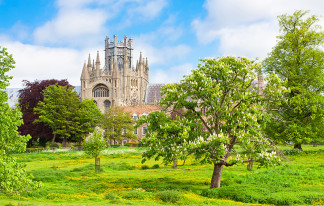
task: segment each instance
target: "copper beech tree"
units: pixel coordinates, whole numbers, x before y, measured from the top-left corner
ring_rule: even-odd
[[[277,100],[282,94],[282,88],[280,79],[273,73],[266,78],[267,84],[263,91],[263,95],[260,95],[259,88],[254,86],[257,79],[256,71],[260,71],[260,64],[256,63],[245,58],[233,57],[222,57],[201,60],[202,64],[198,64],[198,69],[194,70],[182,80],[178,83],[166,85],[163,89],[164,96],[160,102],[164,108],[183,109],[183,116],[189,124],[195,123],[197,127],[191,127],[191,132],[196,129],[196,136],[183,144],[196,158],[200,159],[202,163],[212,163],[214,167],[210,188],[215,188],[220,187],[222,171],[224,166],[231,166],[235,164],[256,161],[261,165],[267,165],[281,161],[274,150],[271,150],[272,146],[272,142],[263,135],[263,129],[270,116],[266,111],[269,104],[276,104]]]

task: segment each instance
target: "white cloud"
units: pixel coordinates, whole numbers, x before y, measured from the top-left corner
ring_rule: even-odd
[[[72,8],[64,8],[59,11],[58,16],[54,19],[46,23],[42,26],[36,29],[34,33],[35,42],[43,44],[45,43],[56,44],[69,43],[73,45],[82,44],[90,45],[93,41],[98,42],[97,38],[105,31],[104,25],[108,17],[104,11],[100,9],[73,8]]]
[[[192,26],[195,31],[199,42],[203,44],[208,44],[217,41],[220,43],[219,52],[223,55],[231,54],[253,58],[259,57],[261,58],[265,57],[267,53],[271,51],[271,47],[275,46],[275,36],[278,35],[278,23],[277,16],[286,13],[291,14],[296,10],[300,9],[305,10],[311,10],[311,13],[319,15],[324,13],[324,1],[318,0],[310,0],[306,1],[300,0],[264,0],[260,1],[250,0],[229,0],[225,1],[217,0],[207,0],[204,5],[208,15],[204,18],[198,18],[192,21]]]
[[[194,66],[193,65],[189,63],[185,63],[185,64],[175,66],[165,70],[166,69],[157,69],[153,71],[149,72],[151,73],[150,80],[151,83],[171,83],[178,82],[182,79],[184,75],[188,75],[193,68],[194,70]]]
[[[139,53],[142,52],[144,57],[148,57],[149,63],[149,65],[169,65],[173,62],[180,59],[184,59],[186,55],[190,53],[191,49],[192,48],[187,45],[181,44],[180,45],[170,46],[154,47],[152,44],[145,42],[145,40],[138,39],[134,39],[134,55],[135,53],[134,59],[137,60],[139,56]]]
[[[130,26],[134,22],[152,20],[160,14],[163,8],[167,5],[166,0],[112,0],[108,1],[98,0],[57,0],[58,13],[55,17],[36,29],[33,34],[35,42],[39,44],[56,44],[63,45],[65,44],[75,46],[87,46],[101,42],[104,37],[108,32],[107,22],[113,19],[120,22],[119,28]]]
[[[17,42],[8,41],[4,42],[0,42],[0,44],[7,48],[8,48],[8,52],[13,54],[13,57],[16,63],[14,69],[9,72],[9,75],[13,76],[13,79],[9,82],[11,83],[9,87],[14,88],[22,88],[22,80],[33,81],[37,79],[39,80],[50,79],[67,79],[73,85],[80,85],[80,77],[83,65],[83,60],[87,59],[88,51],[95,51],[95,49],[87,49],[80,51],[72,49],[60,48],[54,48],[39,46],[24,44]],[[94,58],[95,52],[92,53],[92,58]]]
[[[130,10],[128,11],[131,16],[140,16],[145,19],[152,19],[156,17],[160,14],[162,10],[167,4],[168,3],[164,0],[156,0],[154,1],[142,1],[140,6],[134,8],[130,8]]]

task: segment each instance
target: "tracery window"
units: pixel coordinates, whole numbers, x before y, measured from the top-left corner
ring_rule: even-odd
[[[107,87],[103,85],[100,85],[96,87],[93,90],[93,97],[109,97],[109,91]]]

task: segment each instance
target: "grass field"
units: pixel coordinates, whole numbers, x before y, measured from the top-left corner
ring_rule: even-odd
[[[288,159],[283,165],[270,168],[257,169],[257,164],[252,171],[248,171],[245,165],[235,166],[224,168],[220,189],[209,189],[213,165],[201,165],[193,159],[188,160],[185,166],[175,170],[168,166],[162,165],[161,162],[149,161],[141,165],[141,153],[144,148],[111,148],[105,151],[101,158],[101,172],[94,172],[94,159],[86,157],[82,151],[66,151],[62,150],[33,153],[15,154],[18,161],[26,163],[26,168],[34,177],[35,181],[42,181],[43,187],[37,191],[23,193],[20,197],[10,197],[0,193],[0,205],[175,205],[251,205],[264,204],[287,205],[324,205],[324,146],[315,147],[304,145],[304,152],[291,151],[291,147],[282,147]]]

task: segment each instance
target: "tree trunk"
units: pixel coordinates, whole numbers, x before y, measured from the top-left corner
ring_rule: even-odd
[[[52,140],[52,144],[54,144],[56,135],[55,133],[54,136]]]
[[[210,188],[218,188],[220,187],[221,177],[222,173],[223,165],[219,163],[214,163],[214,169],[211,181],[211,185]]]
[[[253,158],[250,158],[248,163],[247,166],[247,170],[252,171],[253,165]]]
[[[66,147],[67,138],[65,137],[64,136],[63,143],[63,147]]]
[[[295,144],[294,147],[294,149],[299,149],[301,152],[302,150],[301,144]]]
[[[100,158],[95,158],[95,170],[97,173],[100,169]]]
[[[173,164],[172,168],[175,169],[177,169],[178,164],[178,160],[174,158],[173,159]]]

